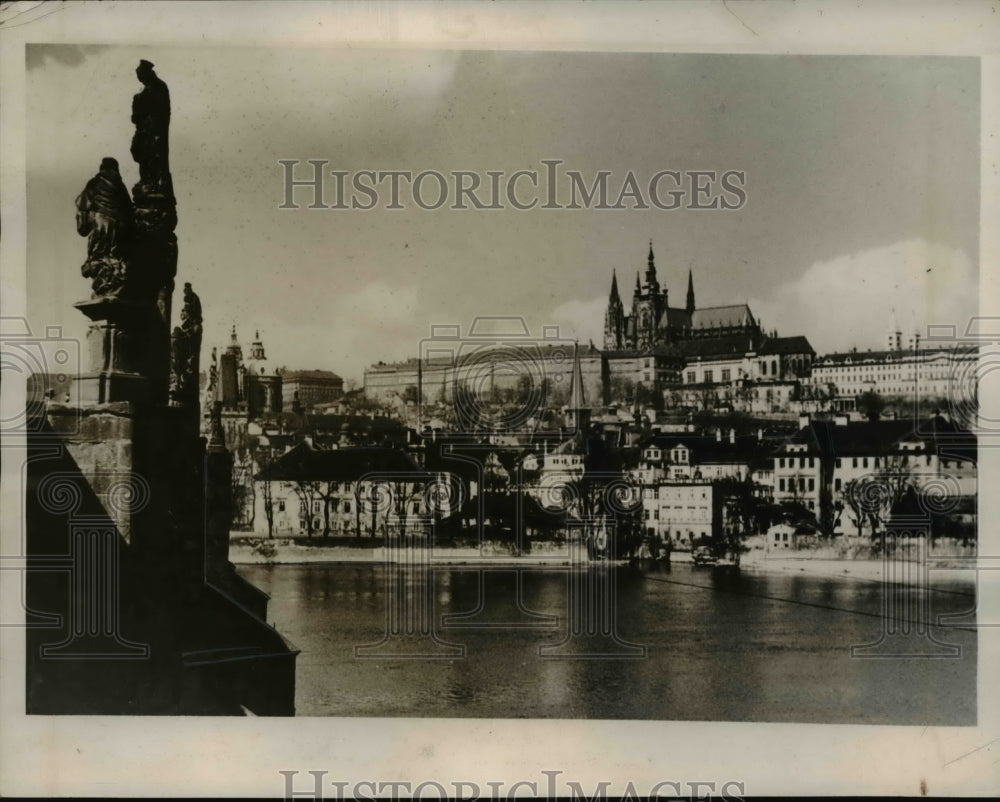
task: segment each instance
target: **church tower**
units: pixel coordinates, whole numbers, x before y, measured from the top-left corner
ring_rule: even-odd
[[[651,242],[650,242],[645,279],[645,283],[640,286],[638,276],[635,294],[633,298],[633,317],[635,333],[635,340],[632,347],[643,348],[655,345],[658,325],[663,312],[667,305],[667,290],[661,290],[656,276],[655,259]]]
[[[686,300],[686,310],[689,315],[695,311],[695,295],[693,285],[693,277],[692,272],[689,268],[689,276]]]
[[[902,332],[897,322],[895,309],[892,309],[891,322],[887,335],[887,350],[891,352],[897,352],[902,350]]]
[[[614,271],[605,322],[604,345],[605,350],[619,350],[623,349],[624,323],[624,308],[619,294],[616,275]]]

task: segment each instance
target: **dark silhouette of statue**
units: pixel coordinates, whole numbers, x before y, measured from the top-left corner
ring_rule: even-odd
[[[118,163],[114,158],[103,158],[99,171],[87,184],[76,200],[77,211],[76,218],[78,234],[88,237],[88,255],[82,269],[83,277],[92,279],[93,297],[116,296],[126,287],[132,252],[134,233],[132,201],[120,175]]]
[[[199,359],[202,336],[202,316],[200,300],[193,290],[190,283],[185,283],[183,293],[183,305],[180,317],[180,325],[174,328],[171,339],[171,367],[170,400],[174,405],[196,405],[198,400]]]
[[[165,194],[172,194],[168,155],[169,143],[168,136],[170,117],[170,100],[167,85],[157,77],[150,62],[142,59],[135,73],[143,85],[143,89],[133,97],[132,120],[136,127],[131,146],[132,157],[140,166],[140,183],[147,192],[161,192]]]

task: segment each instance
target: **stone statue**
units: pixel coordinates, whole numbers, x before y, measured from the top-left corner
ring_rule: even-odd
[[[214,401],[216,396],[218,384],[218,370],[217,349],[213,347],[210,358],[210,363],[208,379],[206,390],[206,397],[209,402]]]
[[[186,282],[183,289],[183,306],[181,312],[181,327],[189,336],[196,336],[200,347],[202,328],[202,311],[199,297],[194,292],[191,284]]]
[[[172,191],[168,160],[170,109],[169,91],[166,84],[155,75],[152,62],[141,60],[135,73],[144,88],[133,97],[131,121],[137,126],[131,145],[132,158],[140,165],[140,183],[147,192],[157,192],[172,195]]]
[[[88,237],[88,256],[82,268],[83,277],[92,279],[93,297],[115,297],[126,287],[132,254],[134,234],[132,201],[120,175],[118,163],[114,158],[103,158],[99,171],[87,184],[76,200],[76,218],[78,234]]]
[[[209,444],[217,446],[225,446],[225,435],[222,417],[223,403],[220,401],[214,401],[211,406],[210,417],[210,423]]]
[[[200,300],[193,290],[190,283],[185,283],[183,292],[184,302],[180,317],[180,325],[174,328],[171,339],[171,364],[170,401],[176,405],[192,405],[197,403],[198,391],[199,358],[202,338],[202,317]]]

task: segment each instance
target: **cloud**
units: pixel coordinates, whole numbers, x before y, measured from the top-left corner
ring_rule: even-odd
[[[550,322],[560,326],[560,338],[577,340],[583,345],[592,340],[599,348],[603,347],[604,319],[607,306],[607,298],[603,296],[588,300],[571,300],[556,307],[552,313]]]
[[[953,323],[963,330],[967,321],[978,310],[978,277],[976,267],[964,251],[915,238],[813,264],[796,280],[782,284],[767,296],[750,300],[751,308],[768,330],[776,327],[781,335],[805,334],[819,353],[853,348],[883,348],[894,317],[904,335],[917,327],[924,333],[927,325]]]
[[[380,360],[389,361],[417,356],[421,336],[418,291],[416,286],[399,286],[377,281],[352,292],[318,294],[317,303],[302,309],[297,320],[290,322],[275,302],[268,309],[246,310],[237,323],[239,338],[246,352],[254,331],[258,326],[271,369],[283,366],[293,369],[325,369],[360,382],[365,368]],[[229,342],[226,320],[213,330],[213,341],[206,343],[205,354],[214,346],[222,348]]]
[[[80,65],[91,55],[107,50],[109,46],[101,45],[41,44],[28,44],[26,48],[26,69],[31,70],[41,66],[50,61],[72,67]]]

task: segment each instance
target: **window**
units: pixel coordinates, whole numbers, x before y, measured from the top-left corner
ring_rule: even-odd
[[[815,487],[815,483],[813,478],[809,478],[808,481],[808,490],[810,491],[814,491]]]
[[[841,468],[842,466],[842,462],[841,458],[836,458],[835,463],[836,468]]]
[[[783,458],[779,458],[779,467],[784,469],[785,465],[785,458],[781,457]]]
[[[834,487],[835,491],[839,492],[841,489],[841,479],[837,477],[834,481]]]
[[[852,458],[852,467],[857,469],[858,465],[858,461],[856,457]]]
[[[713,370],[704,370],[704,379],[705,383],[713,383]]]
[[[782,479],[779,479],[779,490],[783,493],[786,489],[786,482],[784,478],[780,478]]]
[[[349,501],[345,501],[344,503],[344,507],[343,509],[345,513],[350,513],[351,511],[351,502]]]
[[[285,501],[280,499],[277,503],[277,508],[279,512],[284,512],[285,510]]]
[[[317,501],[314,501],[313,506],[313,513],[317,513],[321,512],[322,509],[321,502]]]
[[[867,468],[869,467],[869,461],[868,457],[864,457],[862,460],[862,467]]]
[[[722,369],[721,374],[721,382],[729,382],[731,378],[731,373],[730,369]]]

